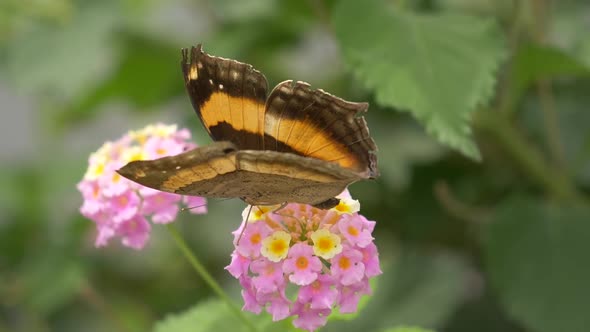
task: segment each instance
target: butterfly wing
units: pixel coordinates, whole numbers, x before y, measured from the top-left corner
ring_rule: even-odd
[[[217,141],[229,141],[233,143],[240,149],[263,149],[265,103],[267,94],[267,81],[263,74],[256,70],[250,65],[233,60],[209,55],[202,51],[201,45],[189,49],[183,49],[181,65],[187,91],[191,100],[193,107],[212,138]]]
[[[318,89],[312,89],[309,84],[302,82],[285,81],[275,87],[268,98],[266,106],[265,119],[265,145],[267,149],[276,151],[289,152],[339,164],[343,168],[350,169],[370,178],[378,176],[378,172],[376,164],[376,152],[377,148],[369,133],[365,119],[359,115],[367,111],[368,104],[349,102]]]
[[[194,108],[211,136],[215,141],[230,141],[240,149],[267,150],[290,153],[336,163],[342,167],[355,171],[364,178],[372,178],[378,176],[376,161],[376,145],[370,136],[365,120],[360,114],[366,112],[369,104],[349,102],[318,89],[312,89],[308,83],[285,81],[276,86],[267,98],[267,82],[265,77],[250,65],[233,60],[212,56],[204,53],[200,45],[189,50],[183,49],[182,67],[186,86]]]
[[[230,142],[215,142],[210,145],[193,149],[175,156],[164,157],[154,160],[132,161],[117,171],[122,176],[140,184],[161,191],[185,195],[225,198],[241,198],[253,205],[269,205],[290,202],[317,204],[333,201],[333,197],[343,191],[347,185],[360,179],[357,173],[334,164],[292,154],[272,151],[252,150],[239,150]]]
[[[147,187],[166,192],[197,196],[220,197],[232,197],[220,194],[216,186],[224,175],[234,173],[236,169],[236,155],[237,149],[231,142],[216,142],[206,146],[199,147],[177,155],[151,160],[144,160],[132,161],[117,171],[121,176]],[[196,185],[200,190],[189,192],[183,192],[183,188]]]

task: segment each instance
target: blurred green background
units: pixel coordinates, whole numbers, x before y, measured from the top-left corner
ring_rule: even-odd
[[[175,123],[190,128],[198,144],[210,142],[185,95],[180,68],[180,48],[202,43],[206,52],[250,63],[267,75],[270,86],[287,79],[301,80],[349,100],[371,102],[367,121],[379,148],[380,179],[355,184],[349,189],[361,202],[361,213],[378,223],[375,233],[384,272],[378,281],[378,292],[353,321],[332,321],[321,331],[377,331],[395,325],[414,325],[441,331],[562,331],[577,332],[590,331],[590,260],[590,110],[590,3],[585,0],[434,0],[378,1],[261,0],[257,1],[155,0],[94,1],[72,0],[0,0],[0,331],[148,331],[168,314],[177,314],[214,296],[190,268],[163,227],[153,226],[151,241],[142,252],[125,248],[115,241],[107,248],[94,249],[95,226],[77,213],[82,200],[75,186],[85,172],[88,156],[104,142],[154,122]],[[190,245],[222,285],[241,303],[238,284],[225,270],[232,249],[230,232],[237,228],[244,204],[237,200],[211,201],[208,216],[180,214],[177,224]]]

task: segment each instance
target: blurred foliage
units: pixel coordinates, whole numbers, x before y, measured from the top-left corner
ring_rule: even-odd
[[[233,315],[226,304],[218,300],[207,300],[186,312],[176,316],[169,317],[157,323],[153,331],[156,332],[167,332],[171,331],[182,332],[232,331],[250,331],[245,327],[239,324],[242,323]],[[247,316],[264,332],[283,331],[290,329],[290,324],[289,320],[273,323],[271,317],[267,315],[261,315],[257,316],[252,314]]]
[[[371,102],[367,120],[379,148],[381,178],[352,185],[352,193],[361,201],[363,214],[378,222],[376,232],[384,273],[366,307],[352,320],[331,319],[324,331],[494,331],[513,332],[588,331],[590,265],[587,261],[590,214],[590,33],[590,3],[585,0],[552,1],[546,0],[355,0],[161,1],[7,0],[0,2],[0,102],[2,106],[0,168],[0,331],[185,331],[238,330],[239,325],[181,257],[163,227],[154,227],[149,247],[139,253],[117,245],[95,250],[93,224],[78,215],[81,198],[74,185],[83,175],[89,153],[128,130],[157,121],[189,126],[200,144],[208,142],[184,92],[179,66],[180,48],[202,43],[208,53],[249,62],[266,74],[271,85],[286,79],[303,80],[346,99]],[[178,223],[188,242],[223,286],[240,302],[239,286],[222,268],[229,263],[232,230],[238,225],[242,203],[212,200],[208,216],[180,216]],[[290,322],[271,323],[267,315],[253,318],[265,331],[292,330]]]
[[[470,113],[478,106],[488,101],[492,94],[495,81],[494,77],[504,53],[502,36],[492,20],[458,14],[422,15],[387,7],[380,0],[358,1],[342,1],[334,11],[333,18],[336,35],[342,46],[344,55],[351,68],[370,90],[374,90],[376,100],[380,105],[396,107],[410,112],[424,124],[427,130],[443,142],[473,158],[480,159],[479,153],[470,136],[471,131],[467,122]],[[352,23],[349,19],[357,14],[359,18]]]

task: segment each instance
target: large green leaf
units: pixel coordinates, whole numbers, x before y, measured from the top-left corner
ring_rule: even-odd
[[[590,289],[587,284],[590,279],[590,266],[587,255],[590,250],[590,211],[586,208],[552,206],[546,202],[527,199],[513,199],[501,205],[489,230],[486,247],[487,265],[493,286],[499,294],[501,301],[510,314],[532,330],[541,332],[564,331],[587,331],[590,321],[588,310],[590,306]]]
[[[153,332],[194,332],[225,331],[250,331],[250,329],[241,322],[229,308],[227,304],[219,300],[210,300],[201,303],[182,313],[169,316],[155,325]],[[245,315],[252,319],[252,323],[259,328],[260,331],[270,332],[275,331],[287,331],[292,329],[290,323],[286,320],[279,322],[272,322],[269,314],[263,314],[257,316],[246,314]]]
[[[520,47],[514,57],[512,74],[513,76],[511,81],[513,85],[511,93],[511,102],[517,102],[531,84],[538,80],[568,77],[590,77],[590,68],[577,59],[558,49],[553,47],[533,44],[527,44]]]
[[[478,106],[487,102],[494,93],[495,74],[505,53],[503,38],[494,21],[487,19],[455,14],[420,15],[395,9],[381,0],[356,1],[344,0],[335,9],[333,15],[334,27],[346,61],[360,80],[375,93],[377,102],[411,112],[434,135],[442,142],[475,159],[480,159],[479,151],[472,139],[469,123],[470,114]]]

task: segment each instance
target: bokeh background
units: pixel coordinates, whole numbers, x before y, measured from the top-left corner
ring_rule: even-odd
[[[214,296],[210,290],[190,268],[163,227],[154,226],[149,244],[138,252],[114,242],[106,248],[94,248],[95,226],[78,213],[82,200],[75,186],[85,172],[88,156],[104,142],[156,121],[188,127],[199,145],[210,142],[185,94],[180,68],[180,48],[203,43],[206,52],[250,63],[266,75],[271,86],[287,78],[301,80],[349,100],[371,102],[367,121],[379,148],[380,179],[354,184],[350,190],[361,202],[361,213],[378,223],[375,234],[380,251],[384,273],[378,280],[376,293],[355,320],[330,322],[324,331],[375,331],[398,325],[414,325],[441,331],[564,331],[577,332],[590,331],[590,260],[590,215],[588,211],[590,186],[590,9],[589,1],[509,0],[306,1],[108,0],[0,0],[0,331],[148,331],[168,314],[178,314]],[[207,216],[180,214],[177,223],[188,243],[229,293],[240,303],[238,283],[225,270],[232,249],[230,232],[238,226],[244,204],[238,200],[210,201]],[[464,109],[449,117],[460,129],[441,127],[439,118],[456,111],[438,102],[447,87],[455,87],[449,98],[466,100]],[[437,81],[411,76],[422,60],[435,69]],[[425,43],[427,59],[420,58],[401,41],[412,38]],[[481,70],[486,85],[469,90],[479,82],[463,81],[462,71]],[[402,31],[396,17],[416,18],[419,29]],[[378,29],[372,20],[389,19],[393,22]],[[466,54],[472,62],[452,62]]]

